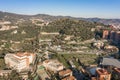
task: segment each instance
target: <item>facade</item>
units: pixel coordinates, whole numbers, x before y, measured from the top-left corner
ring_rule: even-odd
[[[47,73],[44,67],[45,66],[38,65],[37,68],[37,73],[41,80],[50,80],[50,77]]]
[[[13,70],[0,70],[0,76],[8,76],[12,71]]]
[[[111,80],[111,75],[107,70],[103,69],[97,69],[96,72],[97,76],[97,80]]]
[[[117,44],[119,44],[120,42],[120,31],[114,30],[111,31],[105,30],[103,32],[103,38],[105,39],[109,39],[113,42]]]
[[[58,73],[61,80],[76,80],[76,78],[72,75],[72,71],[69,69],[65,69],[67,70],[63,70]]]
[[[109,33],[109,31],[108,30],[104,30],[103,33],[103,39],[108,39]]]
[[[109,46],[104,46],[104,49],[110,51],[114,51],[118,52],[120,50],[115,46],[107,45]]]
[[[63,80],[78,80],[73,76],[69,76],[62,79]]]
[[[22,53],[12,54],[6,54],[5,58],[5,62],[8,66],[9,67],[18,71],[18,72],[22,72],[21,71],[29,69],[29,64],[30,66],[31,62],[32,64],[35,58],[35,54],[26,52]]]
[[[74,61],[70,60],[69,63],[70,64],[72,68],[76,68],[76,67],[73,62]]]
[[[95,41],[93,44],[93,46],[99,49],[101,49],[104,45],[105,44],[101,41]]]
[[[57,60],[46,60],[43,62],[43,66],[48,70],[50,70],[56,73],[57,72],[61,70],[63,70],[64,67],[62,63],[61,63]]]
[[[63,78],[64,77],[68,76],[72,76],[72,71],[69,69],[65,69],[67,70],[63,70],[59,72],[59,77]]]
[[[115,36],[116,32],[115,31],[111,31],[110,34],[110,40],[113,41],[115,40]]]
[[[96,66],[92,66],[94,67],[88,67],[87,66],[86,71],[89,76],[91,80],[96,80],[96,69],[100,68]]]
[[[112,75],[113,73],[113,79],[115,80],[119,80],[120,78],[120,68],[114,68],[113,71]]]
[[[115,37],[115,41],[116,43],[120,43],[120,31],[117,31]]]

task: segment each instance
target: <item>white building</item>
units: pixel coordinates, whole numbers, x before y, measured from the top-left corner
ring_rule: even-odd
[[[0,76],[9,76],[7,75],[11,74],[12,70],[0,70]]]
[[[64,69],[64,67],[62,63],[61,63],[57,60],[46,60],[43,62],[43,66],[48,70],[50,70],[54,72],[57,72]]]
[[[99,49],[104,46],[104,43],[101,41],[95,41],[93,44],[93,46]]]
[[[6,54],[5,58],[5,62],[9,67],[14,69],[18,71],[19,72],[23,71],[24,70],[29,70],[29,66],[32,62],[33,64],[33,62],[35,58],[35,54],[26,52],[22,53],[12,54]]]

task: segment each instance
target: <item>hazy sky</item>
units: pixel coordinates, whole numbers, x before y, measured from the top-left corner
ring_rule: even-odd
[[[59,15],[67,16],[82,17],[92,17],[109,18],[120,18],[120,0],[0,0],[0,11],[10,12],[22,14],[42,14]]]

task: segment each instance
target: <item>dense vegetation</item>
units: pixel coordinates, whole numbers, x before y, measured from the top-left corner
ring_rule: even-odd
[[[39,29],[34,26],[28,25],[24,26],[19,26],[19,28],[17,29],[10,30],[4,31],[0,31],[0,35],[3,35],[1,36],[0,36],[0,40],[9,40],[7,41],[11,40],[16,41],[20,41],[26,38],[32,38],[38,35],[39,31]],[[14,31],[17,31],[17,33],[14,33]]]
[[[21,78],[20,75],[14,70],[12,70],[11,74],[10,74],[7,76],[0,76],[0,80],[22,80],[22,76]]]
[[[51,23],[47,26],[43,27],[43,29],[41,30],[48,32],[59,32],[60,34],[71,35],[75,36],[76,37],[80,37],[81,40],[85,40],[90,39],[94,37],[94,32],[91,31],[91,29],[96,27],[98,25],[96,23],[88,22],[80,20],[76,20],[66,19],[62,19],[55,21]]]
[[[94,33],[95,35],[94,31],[92,31],[90,30],[97,27],[98,23],[94,23],[81,20],[67,19],[59,19],[61,20],[57,20],[50,23],[49,25],[45,26],[37,26],[33,24],[30,22],[24,22],[20,24],[18,24],[19,28],[5,31],[0,31],[0,35],[3,35],[1,36],[0,36],[0,40],[4,40],[7,41],[5,45],[5,47],[4,51],[8,49],[5,48],[9,48],[11,47],[14,42],[14,41],[19,41],[20,43],[21,44],[17,46],[20,46],[22,50],[23,48],[23,52],[25,50],[32,50],[36,47],[32,45],[35,44],[32,42],[37,42],[34,40],[39,39],[43,39],[47,37],[47,38],[51,38],[53,42],[58,43],[56,44],[61,44],[61,41],[63,41],[66,34],[67,35],[72,35],[73,37],[72,39],[77,42],[86,40],[94,38]],[[58,32],[61,34],[59,35],[54,37],[53,35],[51,36],[44,36],[40,35],[39,36],[40,32]],[[11,39],[13,42],[13,43],[11,43]],[[4,43],[0,43],[1,45]],[[55,38],[52,38],[53,37]]]

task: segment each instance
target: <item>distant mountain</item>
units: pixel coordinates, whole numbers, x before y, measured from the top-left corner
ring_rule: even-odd
[[[32,18],[38,18],[48,21],[52,21],[63,18],[68,18],[72,19],[83,20],[93,22],[99,22],[104,24],[108,24],[106,25],[111,24],[118,26],[119,24],[120,26],[120,19],[108,19],[94,18],[79,18],[68,16],[53,16],[45,14],[30,15],[14,14],[16,13],[14,13],[4,12],[0,11],[0,20],[8,20],[14,22],[15,22],[20,19],[28,20]]]
[[[120,19],[107,19],[95,18],[84,18],[83,20],[91,21],[94,22],[98,22],[106,24],[116,24],[114,25],[120,24]]]

